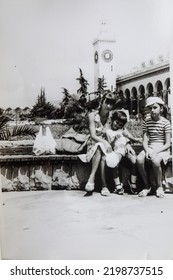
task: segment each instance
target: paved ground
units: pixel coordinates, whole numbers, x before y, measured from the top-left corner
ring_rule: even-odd
[[[112,193],[109,197],[102,197],[99,193],[95,193],[90,197],[84,197],[84,192],[80,191],[48,191],[40,192],[24,192],[2,193],[3,207],[2,205],[3,227],[3,248],[2,255],[3,259],[91,259],[140,259],[173,259],[173,194],[167,194],[164,199],[159,199],[154,196],[143,198],[126,194],[122,197]]]

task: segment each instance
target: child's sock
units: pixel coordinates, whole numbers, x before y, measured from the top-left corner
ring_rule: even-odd
[[[136,185],[137,176],[133,175],[131,175],[131,183]]]
[[[118,188],[122,188],[121,183],[119,177],[114,179],[115,187]]]

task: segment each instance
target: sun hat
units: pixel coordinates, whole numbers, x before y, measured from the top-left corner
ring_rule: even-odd
[[[146,107],[150,106],[156,103],[160,104],[161,105],[165,104],[164,103],[164,102],[161,98],[157,97],[149,97],[148,99],[147,97],[146,103]]]

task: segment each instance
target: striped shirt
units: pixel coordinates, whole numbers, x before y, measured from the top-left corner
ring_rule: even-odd
[[[150,118],[149,116],[143,123],[143,133],[145,133],[146,131],[148,138],[148,145],[155,143],[165,144],[166,140],[166,133],[170,133],[171,131],[171,126],[169,120],[163,117],[160,117],[160,119],[156,121],[152,120],[151,116]]]

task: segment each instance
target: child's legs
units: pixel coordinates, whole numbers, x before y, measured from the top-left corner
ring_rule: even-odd
[[[135,176],[137,175],[137,172],[136,159],[137,158],[136,155],[134,155],[130,153],[127,155],[127,157],[130,161],[132,166],[131,174]]]
[[[157,188],[162,186],[162,168],[161,166],[162,158],[159,154],[151,161],[152,163],[152,168],[155,181],[156,185]]]
[[[120,185],[121,184],[119,176],[119,172],[118,167],[119,169],[119,164],[122,158],[122,155],[117,153],[116,152],[117,160],[117,164],[115,168],[113,168],[113,177],[115,184],[116,185]]]
[[[130,160],[132,168],[131,169],[131,183],[137,184],[136,183],[137,177],[137,173],[136,158],[136,154],[134,155],[130,153],[127,155],[128,160],[129,159]]]
[[[105,172],[106,162],[106,158],[103,154],[101,160],[100,164],[101,178],[102,187],[106,187],[107,186]]]
[[[145,187],[145,188],[149,189],[147,188],[150,188],[148,179],[148,175],[145,168],[145,160],[146,154],[145,156],[145,151],[143,151],[139,153],[136,158],[137,166],[139,173],[141,176],[143,180]]]

